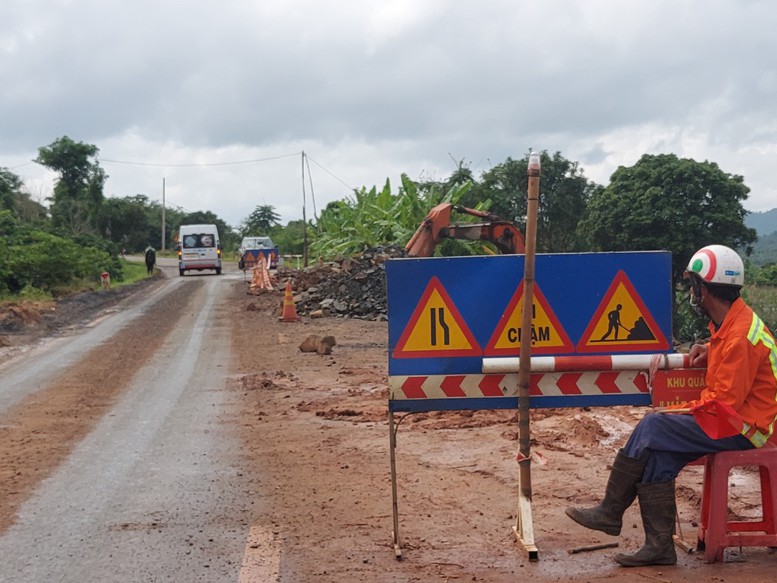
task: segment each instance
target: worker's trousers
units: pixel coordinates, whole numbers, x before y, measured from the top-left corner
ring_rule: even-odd
[[[623,453],[630,458],[640,458],[647,461],[641,483],[666,482],[675,479],[684,466],[706,454],[732,450],[746,450],[755,447],[745,436],[741,435],[719,439],[711,439],[690,414],[680,414],[648,413],[637,425],[623,448]]]

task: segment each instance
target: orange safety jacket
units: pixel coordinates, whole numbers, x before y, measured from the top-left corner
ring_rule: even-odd
[[[742,299],[738,298],[732,305],[718,330],[710,323],[711,338],[708,342],[706,384],[698,399],[682,405],[687,408],[713,399],[727,404],[735,409],[744,422],[742,433],[757,447],[763,446],[774,432],[777,419],[777,345],[774,337],[764,323]]]

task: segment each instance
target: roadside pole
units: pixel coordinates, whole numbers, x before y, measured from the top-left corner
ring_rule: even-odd
[[[539,188],[541,170],[539,153],[532,152],[529,157],[527,173],[528,177],[527,208],[523,289],[523,305],[520,332],[520,350],[518,378],[519,448],[519,507],[514,531],[519,541],[527,551],[530,561],[538,561],[538,550],[534,543],[534,537],[531,507],[532,498],[531,477],[530,425],[530,385],[531,363],[532,312],[534,285],[534,276]]]
[[[166,236],[165,213],[165,179],[163,176],[162,187],[162,198],[161,221],[161,252],[164,253],[166,246]]]

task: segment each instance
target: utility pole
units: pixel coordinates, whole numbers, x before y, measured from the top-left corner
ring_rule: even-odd
[[[162,186],[162,202],[161,225],[161,252],[165,251],[166,238],[165,219],[165,177],[163,177]]]
[[[302,172],[302,184],[303,204],[302,209],[303,213],[303,266],[308,268],[308,245],[307,232],[306,209],[305,175],[305,154],[303,149],[301,154]]]

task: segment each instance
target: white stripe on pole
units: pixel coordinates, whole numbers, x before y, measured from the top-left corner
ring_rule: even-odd
[[[545,356],[531,357],[531,372],[552,372],[597,370],[601,371],[610,370],[647,370],[654,356],[660,358],[659,369],[668,369],[689,368],[688,354],[643,354],[641,355],[609,355],[587,356],[567,356],[563,357]],[[519,370],[520,359],[516,357],[496,357],[482,359],[482,372],[487,374],[506,373],[513,373]]]

